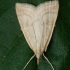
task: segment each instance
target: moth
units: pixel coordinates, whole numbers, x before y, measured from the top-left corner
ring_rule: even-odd
[[[33,5],[25,3],[16,3],[16,12],[19,23],[22,31],[29,46],[33,51],[35,53],[30,59],[25,66],[23,70],[24,70],[30,61],[36,56],[37,60],[37,64],[39,64],[40,58],[42,56],[42,54],[47,61],[48,61],[52,68],[54,70],[54,69],[52,65],[48,59],[44,54],[43,54],[45,50],[46,53],[48,45],[52,36],[53,31],[55,26],[55,24],[57,17],[59,8],[59,4],[57,0],[53,0],[55,1],[48,1],[38,5],[37,7]]]

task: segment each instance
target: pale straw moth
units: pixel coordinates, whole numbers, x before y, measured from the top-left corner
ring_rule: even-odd
[[[43,53],[47,51],[47,47],[50,41],[54,28],[58,13],[59,5],[58,1],[56,0],[52,1],[48,1],[41,4],[36,7],[36,6],[30,4],[22,3],[16,3],[16,12],[19,23],[22,31],[28,44],[29,44],[29,46],[33,51],[35,54],[33,55],[25,66],[23,70],[25,69],[28,64],[34,57],[35,55],[37,59],[37,64],[39,64],[39,61],[42,54],[47,61],[48,61],[52,68],[54,70],[53,66],[52,65],[47,58]]]

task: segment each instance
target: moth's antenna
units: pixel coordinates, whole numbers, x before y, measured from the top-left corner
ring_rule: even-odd
[[[52,68],[52,70],[54,70],[54,67],[53,66],[46,56],[43,54],[44,57],[48,62]]]
[[[30,62],[35,56],[35,53],[29,60],[24,67],[23,70],[25,70],[25,69]]]

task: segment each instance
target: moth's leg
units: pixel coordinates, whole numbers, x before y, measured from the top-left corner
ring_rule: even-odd
[[[35,53],[29,60],[24,67],[23,70],[25,70],[25,69],[30,62],[35,56]]]
[[[44,57],[48,62],[52,68],[54,70],[54,67],[53,66],[46,56],[43,54]]]

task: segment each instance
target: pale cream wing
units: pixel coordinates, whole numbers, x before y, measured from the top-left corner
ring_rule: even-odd
[[[41,50],[40,52],[41,48],[41,42],[43,31],[43,22],[39,17],[37,13],[37,9],[36,11],[36,14],[34,16],[34,20],[33,25],[35,34],[36,40],[36,57],[39,58],[40,58],[40,56]]]
[[[43,18],[41,19],[43,22],[43,33],[41,43],[41,56],[45,49],[45,51],[46,51],[51,38],[52,34],[55,24],[57,17],[58,13],[59,5],[58,1],[49,1],[44,4],[38,7],[39,8],[40,8],[38,12],[38,13],[42,15],[39,16]],[[42,9],[43,9],[43,10],[42,11]]]
[[[36,40],[33,26],[33,17],[34,7],[27,4],[28,5],[24,4],[18,4],[20,3],[16,4],[16,11],[19,22],[21,29],[29,45],[29,46],[34,52],[36,55]]]

